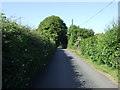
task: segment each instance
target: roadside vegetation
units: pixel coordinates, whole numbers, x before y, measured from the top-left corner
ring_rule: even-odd
[[[109,74],[118,82],[118,78],[119,76],[118,71],[120,68],[119,66],[120,62],[120,39],[119,26],[117,22],[113,22],[115,23],[104,32],[106,33],[95,34],[95,36],[93,30],[84,29],[76,26],[74,25],[70,26],[69,30],[68,31],[68,47],[69,49],[77,54],[83,58],[88,62],[101,71],[102,71]]]
[[[2,82],[3,88],[22,88],[27,87],[32,77],[36,74],[38,70],[42,69],[45,63],[46,64],[50,59],[50,58],[54,53],[56,49],[56,47],[61,43],[63,47],[67,46],[66,41],[65,44],[61,40],[60,35],[63,35],[62,39],[64,39],[64,36],[65,36],[65,39],[67,39],[66,36],[67,28],[63,22],[59,17],[54,16],[50,19],[53,20],[57,20],[52,24],[52,27],[49,26],[50,24],[46,22],[42,21],[44,22],[41,22],[39,28],[36,30],[34,30],[30,29],[30,27],[17,24],[15,21],[8,18],[2,13],[1,14],[1,18],[0,22],[2,27],[1,32],[2,30],[2,73]],[[45,29],[43,24],[42,26],[43,23],[46,24],[48,24],[46,28]],[[55,31],[51,28],[56,28]],[[57,25],[60,25],[58,29]],[[50,30],[47,30],[48,26]],[[49,19],[51,18],[47,18]],[[42,27],[42,31],[41,29]],[[50,22],[51,24],[51,21]],[[51,31],[52,30],[54,31]],[[58,43],[59,41],[59,44]]]
[[[75,25],[71,25],[68,29],[64,22],[60,17],[56,16],[51,16],[47,17],[42,21],[40,23],[37,29],[35,30],[31,29],[30,27],[21,25],[17,23],[9,18],[6,17],[5,14],[1,13],[0,19],[0,23],[2,27],[1,29],[2,33],[2,82],[3,88],[23,88],[27,87],[31,79],[38,71],[39,70],[43,68],[44,64],[46,64],[54,53],[57,47],[66,48],[67,48],[74,52],[96,68],[104,72],[110,74],[117,82],[119,76],[118,71],[120,68],[119,66],[120,62],[120,32],[118,23],[116,22],[111,26],[113,27],[108,28],[105,33],[95,34],[93,30],[91,29],[87,29],[79,27]]]

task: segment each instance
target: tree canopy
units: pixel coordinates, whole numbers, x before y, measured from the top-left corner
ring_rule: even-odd
[[[67,35],[66,37],[67,31],[67,26],[66,25],[60,17],[56,16],[50,16],[46,18],[41,22],[40,23],[37,30],[41,32],[43,34],[49,35],[49,37],[55,41],[57,47],[60,46],[62,46],[62,48],[66,48],[67,46]]]
[[[94,36],[94,31],[91,29],[80,28],[80,27],[75,25],[71,25],[69,28],[68,33],[67,31],[68,40],[69,44],[68,42],[68,46],[71,46],[81,39],[89,38],[90,37]]]

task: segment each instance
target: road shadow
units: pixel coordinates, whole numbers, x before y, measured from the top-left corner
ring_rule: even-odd
[[[75,69],[75,67],[72,63],[73,58],[72,56],[68,56],[64,49],[57,49],[55,53],[49,63],[48,62],[46,66],[45,64],[45,67],[36,74],[35,77],[33,77],[29,86],[27,87],[30,88],[84,88],[85,81],[80,80],[79,81],[80,77],[82,77],[82,74],[81,74],[73,69]]]

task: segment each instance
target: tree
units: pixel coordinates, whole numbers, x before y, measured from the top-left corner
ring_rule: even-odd
[[[67,31],[68,41],[68,47],[70,47],[74,45],[74,44],[79,42],[79,40],[87,38],[94,36],[94,31],[91,29],[80,28],[80,27],[75,25],[71,25],[69,28],[68,33]]]
[[[67,35],[66,37],[67,31],[67,26],[66,25],[60,17],[56,16],[52,15],[54,16],[51,16],[46,18],[41,22],[40,23],[37,30],[42,32],[42,34],[50,35],[48,36],[55,41],[57,47],[61,45],[63,47],[61,48],[66,48],[67,46]]]

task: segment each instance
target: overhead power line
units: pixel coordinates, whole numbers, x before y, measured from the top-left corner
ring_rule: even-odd
[[[80,25],[82,25],[88,22],[92,19],[97,15],[100,13],[106,8],[114,2],[116,0],[114,0],[111,2],[100,10],[94,15],[92,16],[84,22]]]

